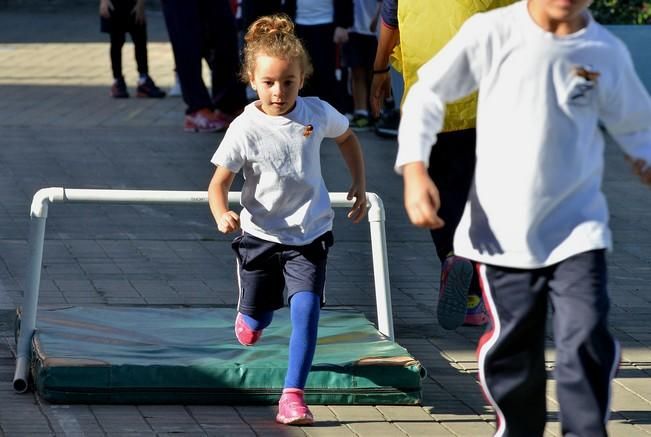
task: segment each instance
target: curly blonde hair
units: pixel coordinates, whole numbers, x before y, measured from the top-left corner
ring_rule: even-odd
[[[309,56],[302,43],[294,31],[294,24],[286,14],[274,14],[276,15],[265,16],[258,19],[250,25],[244,38],[245,44],[243,52],[244,56],[240,77],[246,84],[250,81],[256,66],[256,56],[262,54],[273,57],[290,60],[297,60],[300,64],[300,68],[304,78],[309,77],[313,70]]]

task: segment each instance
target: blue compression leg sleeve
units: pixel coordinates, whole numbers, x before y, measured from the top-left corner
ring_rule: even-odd
[[[304,291],[294,294],[291,299],[290,307],[292,326],[289,348],[289,360],[287,373],[284,388],[293,388],[304,389],[306,382],[312,363],[316,347],[321,298],[316,294],[309,291]]]
[[[242,317],[247,326],[252,330],[257,331],[263,330],[265,328],[270,325],[273,317],[273,311],[268,311],[270,312],[265,312],[258,315],[254,318],[251,316],[242,313]]]

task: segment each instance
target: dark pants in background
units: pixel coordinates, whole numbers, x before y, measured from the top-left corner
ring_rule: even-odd
[[[458,131],[443,132],[438,135],[437,142],[431,150],[428,172],[439,191],[441,206],[438,212],[439,216],[445,221],[445,226],[440,229],[432,230],[431,235],[435,245],[438,257],[442,262],[453,249],[453,243],[454,233],[463,213],[474,174],[476,157],[475,153],[476,145],[476,129],[466,129]]]
[[[240,82],[238,77],[240,65],[237,30],[234,17],[228,0],[162,0],[162,7],[168,32],[174,55],[177,72],[181,86],[183,98],[187,106],[186,113],[191,113],[203,108],[218,109],[229,114],[238,114],[246,103],[244,84]],[[212,95],[210,95],[202,78],[202,59],[206,59],[212,71]]]
[[[252,23],[259,17],[276,14],[281,12],[285,12],[281,0],[242,0],[241,9],[242,7],[242,30],[245,32]]]
[[[134,53],[138,71],[140,75],[148,75],[147,30],[146,22],[136,22],[135,17],[132,11],[137,3],[133,0],[113,0],[113,8],[110,12],[110,17],[100,17],[100,28],[101,32],[110,34],[110,55],[112,72],[114,79],[123,79],[122,64],[122,49],[125,43],[127,33],[130,35],[134,45]]]
[[[314,70],[312,76],[306,79],[301,95],[306,96],[316,96],[326,101],[340,110],[337,93],[336,92],[337,86],[335,74],[337,55],[337,49],[336,45],[333,41],[335,27],[333,23],[318,25],[296,25],[296,32],[298,36],[303,42],[308,53],[309,53]]]

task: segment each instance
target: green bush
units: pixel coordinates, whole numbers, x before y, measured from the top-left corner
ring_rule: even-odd
[[[590,8],[596,20],[603,24],[651,24],[651,1],[639,0],[595,0]]]

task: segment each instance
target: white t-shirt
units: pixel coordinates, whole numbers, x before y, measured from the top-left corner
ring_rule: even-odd
[[[300,25],[316,25],[332,23],[334,19],[334,4],[332,0],[296,0],[296,15],[295,22]]]
[[[259,109],[260,101],[247,105],[242,114],[232,122],[211,161],[215,165],[222,166],[235,173],[243,170],[244,184],[242,189],[240,222],[243,230],[264,240],[293,245],[306,245],[331,229],[334,214],[330,205],[329,196],[321,174],[320,147],[323,139],[339,137],[348,129],[349,120],[327,103],[315,97],[298,98],[295,107],[290,113],[280,116],[269,116]],[[306,136],[307,125],[312,125],[312,133]]]
[[[602,124],[628,155],[651,162],[651,99],[635,72],[630,55],[624,44],[586,14],[589,24],[584,29],[562,38],[544,31],[530,17],[525,0],[509,6],[471,17],[449,44],[418,71],[419,81],[411,88],[402,109],[396,170],[408,162],[421,161],[428,163],[430,151],[443,122],[445,104],[479,88],[477,131],[477,160],[474,180],[464,213],[455,235],[454,246],[456,254],[484,263],[517,268],[535,268],[550,265],[582,252],[612,246],[607,203],[601,189],[604,161],[604,138],[598,125]]]

